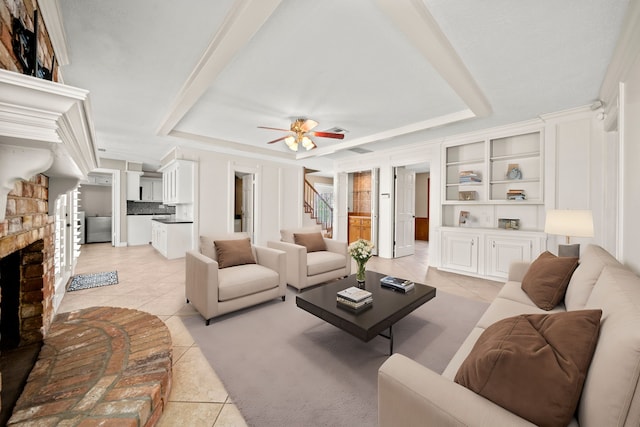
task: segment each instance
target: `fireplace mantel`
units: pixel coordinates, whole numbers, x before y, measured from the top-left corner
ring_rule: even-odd
[[[49,193],[50,207],[58,195],[74,188],[90,172],[99,167],[88,91],[81,89],[0,69],[0,221],[4,220],[7,195],[13,187],[14,182],[20,179],[28,179],[35,174],[42,173],[48,176],[55,191]]]

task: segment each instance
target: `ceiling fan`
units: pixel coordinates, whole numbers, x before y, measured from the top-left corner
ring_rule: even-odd
[[[343,139],[345,134],[330,132],[321,132],[319,131],[311,132],[319,123],[311,119],[297,118],[291,125],[289,130],[285,129],[261,126],[258,126],[258,128],[282,131],[289,132],[293,132],[293,135],[287,135],[268,142],[270,144],[283,140],[292,151],[297,151],[300,144],[307,150],[308,150],[318,147],[309,136],[323,137],[326,138]]]

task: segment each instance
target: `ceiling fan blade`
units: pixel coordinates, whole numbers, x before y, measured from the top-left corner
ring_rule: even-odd
[[[281,131],[290,132],[290,129],[285,129],[269,127],[261,126],[257,126],[258,128],[274,130]]]
[[[287,135],[288,136],[284,136],[271,141],[267,142],[267,144],[270,144],[283,140],[289,136]]]
[[[339,133],[327,132],[312,132],[313,135],[319,137],[329,138],[340,139],[344,139],[344,134]]]
[[[306,119],[302,125],[301,124],[300,130],[303,132],[307,132],[309,131],[318,125],[318,122],[315,121],[311,119]]]

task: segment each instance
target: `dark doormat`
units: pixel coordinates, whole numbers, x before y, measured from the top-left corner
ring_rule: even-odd
[[[112,271],[106,272],[84,274],[80,274],[73,276],[67,289],[67,291],[73,291],[104,286],[110,285],[114,285],[118,283],[118,278],[117,271]]]

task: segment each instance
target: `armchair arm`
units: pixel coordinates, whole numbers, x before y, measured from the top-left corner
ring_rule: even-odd
[[[525,275],[531,263],[529,262],[518,261],[514,261],[510,264],[509,269],[508,276],[507,280],[510,281],[521,282]]]
[[[258,246],[254,246],[257,258],[257,263],[270,269],[276,271],[279,275],[279,286],[283,292],[286,290],[286,252],[268,247]]]
[[[306,285],[307,269],[307,255],[306,248],[303,246],[285,242],[275,241],[267,241],[267,247],[280,250],[286,252],[286,282],[291,285],[299,289],[300,289]]]
[[[331,239],[324,238],[328,251],[340,254],[345,256],[346,260],[346,274],[347,276],[351,274],[351,258],[348,253],[348,246],[347,242],[339,241]]]
[[[201,254],[199,251],[186,251],[185,260],[185,294],[188,301],[202,314],[205,319],[209,319],[215,316],[218,312],[218,263],[212,259]]]
[[[429,369],[406,357],[396,353],[387,359],[380,368],[378,374],[378,423],[379,427],[394,426],[434,426],[445,427],[454,426],[458,427],[467,426],[489,427],[498,426],[535,426],[529,422],[462,386],[437,374]]]

